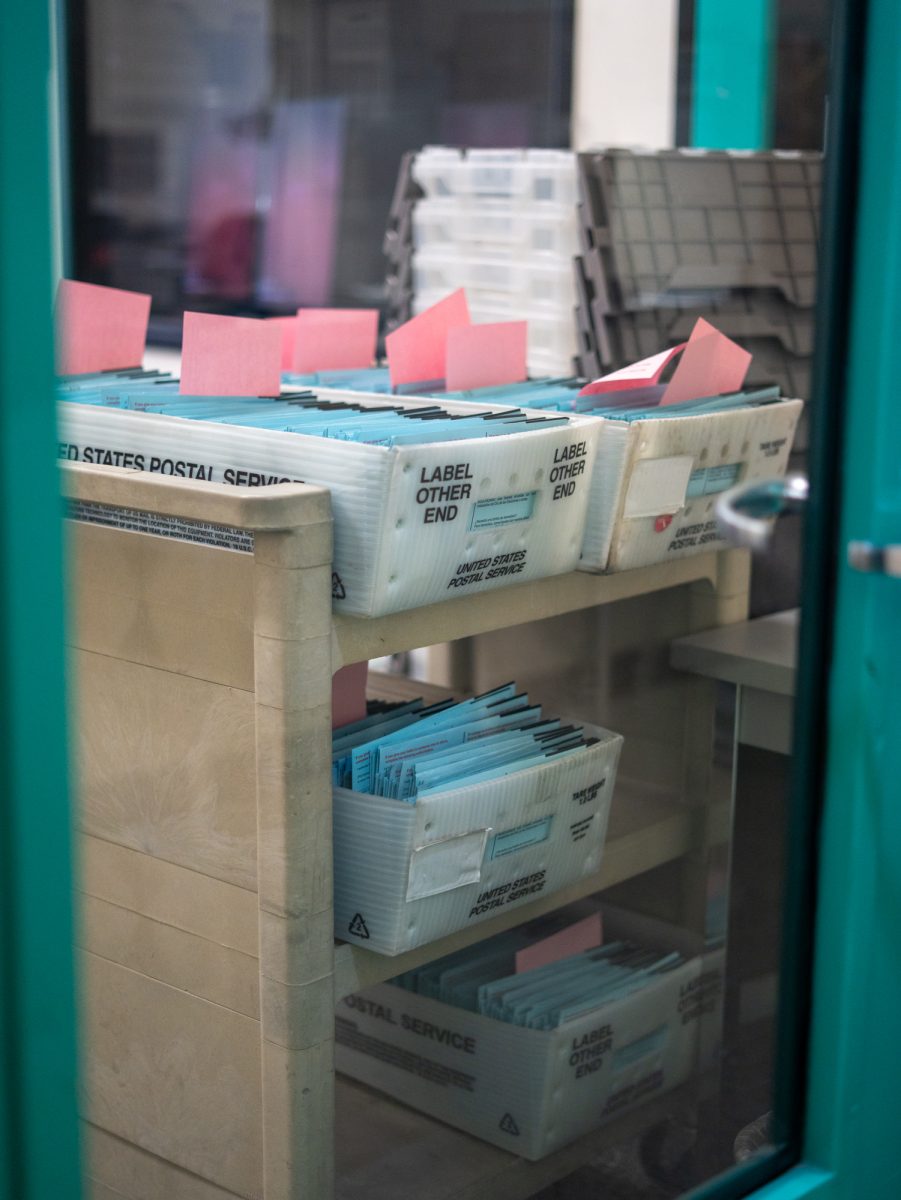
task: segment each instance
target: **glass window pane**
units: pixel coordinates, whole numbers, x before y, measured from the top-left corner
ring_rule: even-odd
[[[84,1051],[99,1185],[132,1200],[126,1179],[159,1179],[174,1196],[187,1178],[224,1194],[260,1194],[265,1173],[329,1199],[332,1162],[341,1199],[502,1196],[551,1200],[675,1198],[752,1158],[774,1174],[799,1150],[772,1121],[792,1067],[776,1054],[780,998],[804,993],[807,979],[781,977],[790,864],[789,827],[798,621],[803,604],[801,495],[818,414],[812,386],[821,277],[830,4],[825,0],[733,4],[711,0],[166,0],[70,0],[71,273],[81,280],[153,294],[148,363],[177,368],[184,312],[267,317],[314,309],[379,309],[378,362],[338,377],[324,360],[282,376],[292,420],[220,396],[196,406],[165,383],[154,428],[189,428],[193,457],[156,447],[140,406],[97,385],[96,409],[127,408],[129,467],[246,486],[302,479],[333,490],[335,558],[316,558],[309,600],[327,634],[280,676],[285,613],[274,541],[206,515],[201,530],[152,509],[114,518],[95,498],[73,511],[96,653],[80,665],[89,865],[108,891],[88,891],[91,1026]],[[473,325],[527,323],[527,344],[512,374],[496,341],[472,349],[454,386],[450,334],[429,377],[398,381],[385,364],[387,334],[463,287]],[[369,659],[369,716],[391,724],[397,706],[422,699],[428,747],[400,723],[377,753],[333,741],[334,801],[327,790],[328,634],[343,665]],[[252,804],[284,775],[284,794],[334,807],[335,889],[325,880],[332,847],[325,818],[273,868]],[[287,694],[310,719],[291,737],[266,725]],[[67,437],[69,458],[103,463],[105,446]],[[576,431],[565,445],[531,426],[553,417]],[[283,883],[310,927],[283,934],[294,910],[272,881]],[[495,441],[497,408],[516,409],[514,434]],[[224,1074],[198,1109],[202,1073],[221,1061]],[[295,449],[269,462],[257,427]],[[382,455],[369,493],[358,491],[370,451]],[[333,974],[337,1055],[333,1105],[330,1046]],[[159,1111],[161,1079],[184,1110]],[[337,621],[331,628],[322,591],[330,576]],[[412,468],[416,508],[397,499]],[[306,978],[301,937],[321,972]],[[66,421],[88,421],[73,392]],[[465,462],[455,420],[468,418]],[[331,465],[336,441],[359,443]],[[215,457],[227,429],[228,471]],[[373,585],[360,603],[351,575]],[[580,517],[561,515],[577,493]]]

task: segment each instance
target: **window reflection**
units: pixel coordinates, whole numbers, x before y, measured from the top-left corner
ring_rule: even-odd
[[[402,152],[433,142],[486,146],[565,146],[569,138],[572,0],[462,0],[451,5],[407,0],[187,0],[84,0],[85,70],[76,62],[72,86],[84,92],[84,128],[75,127],[76,194],[75,271],[81,278],[154,293],[154,312],[177,330],[184,307],[239,311],[287,311],[299,305],[380,304],[385,268],[380,245]],[[80,5],[74,4],[69,23],[78,25]]]

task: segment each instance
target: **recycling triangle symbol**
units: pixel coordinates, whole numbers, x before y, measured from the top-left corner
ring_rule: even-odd
[[[341,600],[346,598],[346,591],[342,581],[338,573],[333,571],[332,578],[332,598]]]
[[[363,939],[369,939],[370,935],[364,919],[358,911],[348,926],[350,933]]]
[[[504,1132],[516,1136],[520,1136],[520,1131],[515,1120],[511,1114],[507,1111],[504,1115],[499,1124],[500,1129]]]

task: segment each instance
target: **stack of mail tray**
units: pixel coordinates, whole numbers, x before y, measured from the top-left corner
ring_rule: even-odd
[[[582,380],[553,378],[450,394],[447,399],[479,405],[508,403],[527,408],[575,414],[595,424],[598,441],[579,568],[588,571],[616,571],[639,567],[727,546],[718,531],[713,509],[719,492],[748,481],[781,477],[785,472],[804,402],[780,397],[777,386],[679,404],[611,407],[610,395],[579,396]],[[321,374],[319,387],[347,396],[357,387],[388,392],[390,385],[387,370],[376,368],[365,372]]]
[[[635,915],[604,910],[604,954],[636,953],[654,964],[639,987],[622,987],[593,1002],[588,992],[558,1020],[526,1024],[523,1016],[485,1014],[484,987],[474,985],[493,966],[496,993],[518,982],[511,961],[503,967],[504,950],[542,934],[539,922],[489,940],[425,969],[433,974],[444,966],[463,982],[452,990],[470,997],[448,1004],[416,986],[415,972],[340,1001],[336,1016],[336,1063],[338,1070],[462,1130],[533,1161],[616,1118],[670,1092],[715,1060],[722,1001],[722,950],[704,953],[684,931]],[[531,973],[552,989],[576,960],[569,959]]]
[[[458,704],[448,702],[416,711],[415,701],[333,732],[335,935],[390,956],[472,926],[598,873],[623,737],[609,731],[552,717],[509,684]]]
[[[619,571],[726,547],[714,512],[717,495],[737,485],[784,475],[804,402],[779,398],[772,389],[707,402],[693,402],[642,411],[609,412],[603,417],[580,568],[591,571]]]
[[[109,378],[92,388],[64,380],[59,409],[60,455],[70,460],[127,466],[134,469],[245,486],[292,481],[326,486],[331,492],[334,520],[333,597],[337,611],[360,616],[376,616],[574,570],[579,561],[599,430],[596,422],[553,414],[509,410],[508,406],[440,403],[373,396],[320,396],[309,393],[275,398],[179,397],[175,381],[113,383]],[[555,469],[575,462],[584,464],[565,489],[555,485]],[[311,406],[336,428],[308,434]],[[349,433],[346,421],[360,417]]]

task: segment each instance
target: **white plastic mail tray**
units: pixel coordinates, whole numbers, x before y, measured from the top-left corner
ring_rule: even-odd
[[[584,725],[586,734],[599,740],[579,754],[563,756],[506,777],[421,797],[416,804],[335,788],[333,804],[335,936],[391,956],[465,928],[599,872],[622,739],[621,735]]]
[[[458,441],[389,448],[305,435],[63,402],[59,405],[60,455],[74,461],[129,466],[133,469],[247,486],[295,480],[330,488],[335,522],[333,596],[337,611],[361,616],[378,616],[497,587],[572,571],[578,566],[599,432],[598,421],[580,418],[548,429]],[[354,397],[362,401],[384,406],[385,396]],[[471,411],[471,406],[447,402],[447,410]]]
[[[770,404],[711,414],[623,422],[607,418],[594,418],[602,426],[579,569],[590,571],[621,571],[727,546],[717,531],[714,508],[718,493],[735,484],[784,475],[803,404],[802,400],[784,400]]]
[[[722,954],[695,956],[635,994],[610,1003],[550,1031],[528,1029],[474,1013],[385,984],[341,1000],[336,1011],[336,1069],[442,1121],[528,1159],[538,1159],[624,1113],[684,1083],[705,1060],[706,1026],[716,1021],[722,994]],[[617,922],[604,913],[606,937],[629,936],[630,921]],[[682,948],[676,930],[673,938],[644,943],[665,949]]]

